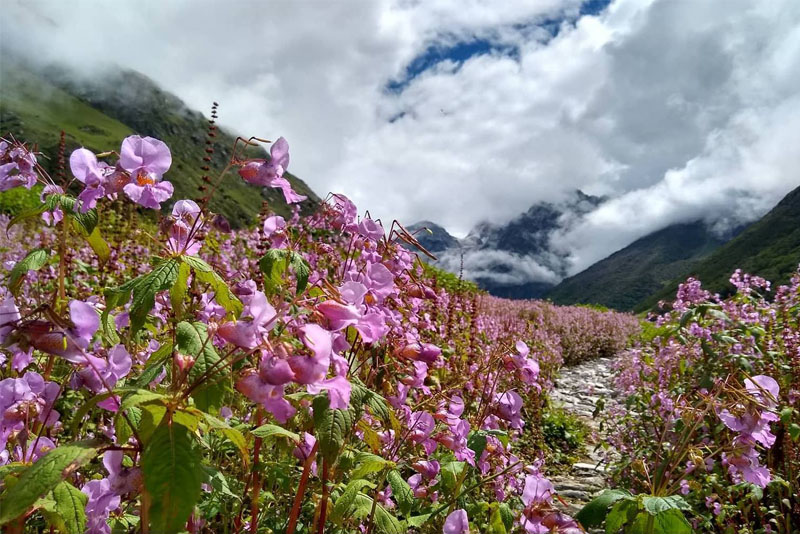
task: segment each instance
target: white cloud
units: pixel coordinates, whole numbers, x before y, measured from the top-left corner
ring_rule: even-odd
[[[701,218],[737,223],[759,216],[799,183],[796,133],[800,124],[800,4],[794,0],[616,0],[598,17],[581,17],[576,24],[564,23],[554,39],[535,22],[577,16],[580,0],[539,0],[496,2],[473,0],[367,0],[275,2],[141,1],[116,3],[6,0],[0,29],[3,46],[16,45],[46,59],[66,60],[87,69],[102,62],[116,62],[147,74],[198,109],[206,109],[212,100],[220,101],[222,122],[247,135],[286,136],[292,146],[292,170],[323,195],[331,190],[344,192],[375,215],[408,223],[428,218],[463,236],[479,220],[506,221],[538,201],[557,201],[576,188],[613,199],[553,241],[572,256],[574,272],[666,224]],[[443,62],[415,77],[399,94],[385,91],[386,83],[403,77],[407,65],[434,43],[445,45],[479,38],[518,48],[514,57],[498,52],[474,56],[461,64]],[[542,280],[534,265],[524,273]]]

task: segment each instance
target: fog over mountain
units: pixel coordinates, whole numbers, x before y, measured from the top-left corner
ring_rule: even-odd
[[[724,230],[759,218],[799,183],[800,153],[796,148],[800,117],[800,4],[794,0],[534,0],[509,3],[478,0],[350,0],[342,2],[232,2],[225,6],[202,0],[95,2],[5,0],[0,25],[0,57],[13,48],[39,63],[58,62],[89,76],[103,77],[102,65],[112,63],[142,72],[196,109],[207,109],[211,101],[220,101],[221,123],[240,133],[270,138],[285,135],[292,149],[291,169],[323,197],[328,191],[343,192],[374,215],[404,222],[431,220],[461,237],[483,221],[501,227],[536,205],[562,206],[576,190],[609,199],[590,211],[550,229],[547,250],[532,263],[500,246],[465,254],[464,269],[478,274],[500,261],[509,271],[494,274],[507,280],[552,281],[577,272],[642,237],[673,224],[700,220]],[[533,231],[522,236],[533,247],[540,237]]]

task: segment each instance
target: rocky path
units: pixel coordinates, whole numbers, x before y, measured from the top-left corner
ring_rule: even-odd
[[[617,395],[613,390],[611,366],[615,358],[599,358],[574,366],[562,368],[550,398],[558,405],[580,417],[590,428],[594,436],[591,443],[587,444],[584,458],[574,464],[568,474],[551,478],[558,492],[570,505],[567,511],[575,513],[598,492],[605,488],[605,465],[604,456],[606,452],[601,449],[596,452],[593,451],[595,443],[602,438],[598,422],[592,418],[597,403],[601,398],[607,407],[614,403]]]

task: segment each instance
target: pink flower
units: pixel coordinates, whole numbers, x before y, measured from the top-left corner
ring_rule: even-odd
[[[457,509],[448,515],[445,521],[443,529],[443,534],[469,534],[469,524],[467,512],[463,509]]]
[[[281,189],[287,204],[298,203],[308,198],[298,194],[292,189],[290,182],[283,176],[289,164],[289,146],[285,138],[281,137],[270,148],[270,158],[266,160],[251,161],[244,165],[239,171],[240,176],[250,184]]]
[[[15,142],[10,142],[4,139],[0,139],[0,192],[21,186],[30,189],[36,184],[37,178],[35,171],[35,167],[37,162],[34,154],[26,149],[22,144]]]
[[[290,365],[296,376],[296,381],[301,384],[311,384],[325,380],[330,363],[332,351],[332,338],[330,332],[315,324],[308,324],[300,329],[301,339],[305,345],[311,352],[312,356],[300,355],[292,356],[289,361]]]
[[[72,152],[70,156],[70,166],[72,174],[85,186],[84,190],[79,194],[78,199],[80,202],[80,211],[85,212],[95,207],[97,200],[105,195],[105,184],[108,167],[101,167],[94,153],[84,148],[79,148]]]
[[[171,224],[169,230],[169,236],[167,244],[168,249],[175,253],[181,253],[189,255],[196,255],[203,244],[195,239],[196,235],[202,224],[199,220],[202,216],[199,206],[194,201],[188,200],[179,200],[173,207],[170,219]]]
[[[159,209],[161,203],[169,199],[173,193],[173,185],[169,182],[161,181],[163,174],[170,168],[172,160],[170,150],[162,141],[149,137],[142,137],[136,135],[125,138],[122,144],[119,163],[122,168],[130,173],[131,181],[123,189],[126,195],[135,202],[147,208]]]

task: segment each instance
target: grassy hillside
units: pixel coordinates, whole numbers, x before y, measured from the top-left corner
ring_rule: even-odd
[[[564,280],[545,295],[557,304],[597,304],[624,311],[632,310],[644,299],[661,289],[667,283],[686,274],[702,259],[726,241],[711,233],[701,221],[692,223],[673,225],[642,238],[590,267],[584,271]]]
[[[636,311],[643,311],[656,307],[658,300],[670,300],[674,297],[678,284],[688,276],[693,276],[701,280],[705,288],[725,295],[731,293],[733,288],[728,281],[732,272],[737,268],[741,268],[744,272],[760,275],[776,284],[786,283],[800,262],[800,187],[790,193],[774,208],[760,220],[750,226],[735,238],[692,267],[689,272],[674,279],[662,289],[636,306]]]
[[[134,133],[156,137],[166,142],[172,151],[173,165],[165,176],[175,187],[174,199],[198,197],[201,180],[207,122],[201,113],[190,110],[176,97],[162,90],[152,81],[139,73],[121,70],[109,72],[101,81],[77,81],[65,72],[52,68],[40,74],[8,58],[4,58],[0,75],[0,135],[11,133],[24,140],[38,143],[39,149],[47,158],[43,163],[48,170],[53,171],[61,129],[65,131],[68,151],[82,145],[94,151],[117,150],[123,138]],[[234,173],[230,173],[212,202],[211,210],[224,214],[235,227],[254,222],[265,199],[276,213],[287,214],[288,209],[279,190],[265,189],[259,193],[258,189],[243,183]],[[218,131],[211,167],[211,176],[216,177],[228,161],[235,137],[224,131]],[[308,210],[320,200],[305,183],[293,176],[288,176],[299,193],[309,196],[303,207]],[[264,149],[253,149],[247,154],[251,157],[266,157]]]

